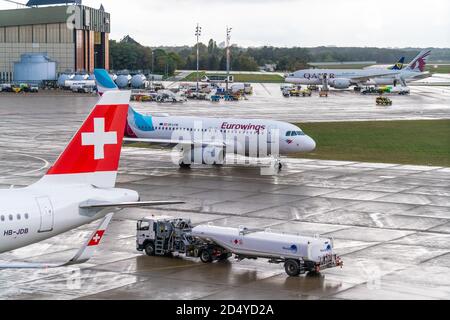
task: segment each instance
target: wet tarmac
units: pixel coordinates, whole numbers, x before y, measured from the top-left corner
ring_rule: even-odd
[[[254,90],[253,96],[249,96],[248,100],[242,100],[238,102],[228,102],[222,101],[218,103],[206,101],[190,101],[182,106],[170,104],[144,103],[132,103],[137,110],[150,113],[167,113],[177,115],[190,115],[219,117],[267,118],[299,123],[306,122],[385,120],[425,119],[441,119],[450,117],[450,86],[410,86],[411,94],[406,96],[388,94],[387,96],[393,101],[393,106],[389,107],[376,106],[376,95],[363,95],[352,90],[331,90],[328,98],[319,98],[318,92],[314,92],[312,97],[299,97],[283,98],[280,88],[280,84],[272,84],[253,84]],[[436,76],[428,79],[436,84],[444,80]],[[450,77],[446,81],[450,84]],[[176,88],[177,83],[171,85]]]
[[[47,270],[0,270],[0,299],[333,299],[449,299],[450,293],[450,168],[349,162],[285,159],[285,168],[278,176],[261,176],[259,168],[228,166],[220,168],[196,166],[191,171],[179,170],[170,160],[170,153],[166,150],[124,148],[117,187],[136,189],[144,200],[183,200],[185,204],[147,210],[133,209],[116,214],[97,255],[84,266]],[[135,220],[153,214],[161,214],[189,218],[196,224],[210,222],[217,225],[255,227],[335,238],[336,250],[345,262],[344,268],[326,270],[319,276],[286,277],[282,265],[268,264],[265,260],[219,263],[205,265],[195,259],[146,257],[135,250]],[[0,188],[20,187],[37,181],[62,150],[95,101],[96,97],[52,98],[5,97],[0,95]],[[322,102],[330,107],[319,106],[312,112],[301,106],[307,98],[282,99],[269,96],[260,99],[257,90],[254,98],[232,106],[221,104],[214,109],[206,104],[192,109],[192,104],[166,107],[180,114],[195,113],[248,114],[250,109],[256,116],[288,118],[291,111],[295,118],[307,114],[310,120],[333,120],[333,115],[343,118],[359,117],[358,100],[373,100],[369,97],[345,98],[353,105],[345,109],[343,105],[332,107],[334,97]],[[0,255],[0,261],[61,261],[71,257],[97,223],[94,223],[38,244]],[[436,88],[418,87],[428,94],[394,98],[424,101],[425,117],[449,117],[450,88],[439,88],[447,93],[442,95],[429,93]],[[398,112],[402,107],[382,109],[366,106],[363,113],[385,118],[387,112]],[[270,108],[265,101],[279,101],[280,109]],[[147,104],[145,109],[166,108],[156,104]],[[355,95],[349,91],[335,96]]]

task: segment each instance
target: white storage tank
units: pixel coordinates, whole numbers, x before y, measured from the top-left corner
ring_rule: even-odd
[[[21,55],[21,60],[14,63],[14,71],[13,80],[17,82],[18,81],[31,82],[41,82],[45,80],[57,80],[56,67],[56,62],[51,60],[46,53],[27,53]]]
[[[145,87],[145,81],[148,79],[144,76],[146,75],[138,74],[136,75],[134,75],[131,80],[131,84],[132,88],[136,89],[140,89]]]
[[[117,77],[116,82],[117,86],[122,89],[128,87],[131,76],[127,75],[121,75]]]

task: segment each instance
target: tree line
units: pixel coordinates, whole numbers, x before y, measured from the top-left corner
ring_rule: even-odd
[[[375,61],[381,63],[393,64],[404,56],[408,62],[421,50],[417,48],[393,49],[385,48],[331,47],[301,48],[302,47],[284,48],[266,46],[255,48],[243,48],[234,46],[230,48],[231,54],[231,60],[230,69],[238,71],[258,71],[260,66],[267,64],[275,64],[277,70],[282,72],[308,68],[308,63],[315,62]],[[135,71],[140,70],[170,76],[178,69],[195,70],[197,65],[197,46],[167,47],[152,48],[143,46],[129,36],[125,36],[121,41],[110,40],[110,59],[111,69],[116,71],[125,69]],[[226,70],[226,49],[217,45],[212,38],[207,44],[199,43],[199,69],[204,70]],[[439,60],[450,61],[450,49],[434,49],[430,60]]]

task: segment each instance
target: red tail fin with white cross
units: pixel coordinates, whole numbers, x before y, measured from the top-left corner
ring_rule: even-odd
[[[114,187],[118,168],[130,97],[130,91],[111,91],[105,93],[101,98],[63,152],[41,181],[49,183],[87,183],[99,187],[107,188]]]

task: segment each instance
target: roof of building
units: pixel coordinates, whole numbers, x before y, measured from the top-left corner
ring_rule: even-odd
[[[106,12],[81,5],[76,5],[76,7],[81,9],[76,11],[72,5],[62,5],[58,6],[34,7],[8,10],[0,10],[0,27],[10,27],[28,25],[63,23],[68,23],[72,18],[73,20],[75,29],[81,29],[110,33],[110,14]]]
[[[82,0],[31,0],[25,5],[29,7],[36,6],[46,5],[61,4],[73,4],[71,3],[81,4],[82,2]]]

